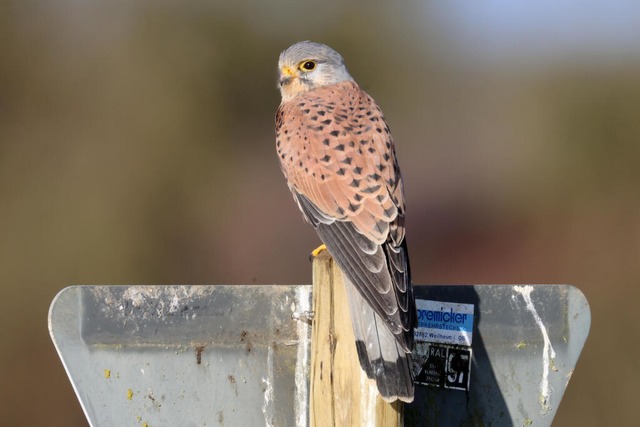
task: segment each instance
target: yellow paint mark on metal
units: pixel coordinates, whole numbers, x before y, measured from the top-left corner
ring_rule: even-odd
[[[127,398],[128,400],[132,400],[133,398],[134,393],[133,393],[132,389],[128,388],[130,389],[127,389]]]
[[[104,378],[109,379],[111,377],[111,373],[110,369],[104,369]]]

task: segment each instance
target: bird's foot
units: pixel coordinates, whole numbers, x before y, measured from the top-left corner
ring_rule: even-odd
[[[309,257],[311,261],[315,258],[322,252],[327,250],[327,248],[325,244],[322,244],[316,248],[310,253],[310,257]]]

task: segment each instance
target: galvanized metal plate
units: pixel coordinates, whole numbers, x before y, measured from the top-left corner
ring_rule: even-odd
[[[253,286],[83,286],[64,289],[52,303],[49,316],[51,335],[90,424],[95,427],[126,425],[146,427],[231,425],[236,426],[308,426],[308,377],[310,358],[310,326],[305,322],[292,319],[292,315],[307,312],[311,306],[311,286]],[[416,298],[474,305],[473,352],[469,391],[417,386],[415,402],[405,406],[405,425],[410,426],[543,426],[551,424],[585,341],[590,327],[590,310],[584,295],[576,288],[566,285],[476,285],[472,286],[416,286]]]
[[[473,304],[475,311],[471,374],[469,392],[418,385],[414,402],[405,406],[405,426],[547,426],[551,424],[589,332],[591,318],[589,306],[585,297],[577,288],[567,285],[476,285],[472,286],[438,286],[416,287],[416,298],[440,301]]]
[[[292,319],[292,313],[310,310],[310,286],[84,286],[65,288],[53,301],[49,316],[50,333],[91,426],[212,426],[216,425],[253,426],[259,425],[276,426],[305,425],[307,421],[308,379],[310,328],[307,323]]]

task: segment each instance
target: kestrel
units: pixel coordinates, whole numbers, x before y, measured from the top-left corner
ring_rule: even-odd
[[[372,98],[359,87],[348,72],[341,55],[326,45],[303,40],[280,53],[279,62],[279,84],[282,100],[276,115],[276,144],[281,167],[294,198],[306,219],[314,228],[346,278],[350,309],[361,366],[370,378],[374,378],[380,393],[386,401],[401,400],[407,402],[413,401],[414,389],[409,356],[413,346],[413,331],[417,320],[411,280],[404,225],[405,208],[402,181],[390,132],[380,109]]]

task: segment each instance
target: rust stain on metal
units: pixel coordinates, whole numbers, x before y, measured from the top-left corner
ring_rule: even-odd
[[[195,350],[196,350],[196,362],[199,366],[201,363],[202,354],[206,346],[202,345],[201,346],[197,346]]]

